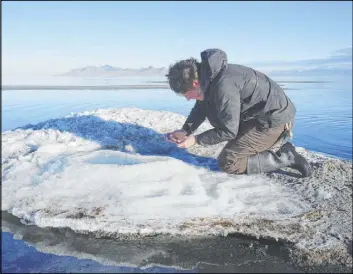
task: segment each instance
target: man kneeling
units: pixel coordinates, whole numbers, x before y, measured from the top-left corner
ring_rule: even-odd
[[[222,142],[228,141],[218,157],[218,163],[221,170],[231,174],[240,174],[244,173],[251,174],[264,173],[277,170],[284,167],[291,167],[301,172],[302,176],[306,177],[311,175],[311,167],[304,157],[298,154],[292,144],[287,142],[278,149],[274,149],[286,136],[290,135],[296,112],[296,108],[284,92],[281,87],[266,75],[251,68],[235,64],[228,64],[226,53],[219,49],[207,49],[201,53],[201,63],[193,58],[177,62],[169,67],[169,71],[167,75],[170,87],[176,93],[185,96],[187,100],[196,99],[196,103],[190,113],[182,129],[168,133],[169,140],[176,143],[181,148],[189,148],[196,143],[203,146],[212,145]],[[207,119],[214,128],[195,136],[194,131]]]

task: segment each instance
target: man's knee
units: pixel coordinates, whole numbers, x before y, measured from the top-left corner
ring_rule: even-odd
[[[236,155],[232,155],[230,158],[226,153],[222,153],[218,156],[217,161],[220,169],[225,172],[229,174],[242,174],[246,172],[247,166],[247,157],[237,157]]]

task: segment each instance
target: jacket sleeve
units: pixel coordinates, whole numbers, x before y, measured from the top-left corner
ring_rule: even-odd
[[[206,119],[206,115],[204,107],[204,103],[201,101],[196,101],[196,102],[187,119],[184,124],[182,128],[183,129],[187,132],[187,135],[189,135],[193,133],[205,120]]]
[[[240,116],[240,90],[238,86],[234,84],[230,83],[226,81],[223,81],[218,84],[217,92],[215,94],[214,101],[215,107],[216,105],[217,117],[219,122],[218,126],[214,128],[204,132],[196,136],[196,143],[205,146],[210,145],[214,145],[226,141],[233,139],[237,136],[238,132]]]

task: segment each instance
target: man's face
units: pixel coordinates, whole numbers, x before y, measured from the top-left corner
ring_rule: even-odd
[[[184,96],[188,101],[193,99],[202,101],[204,99],[203,94],[201,91],[200,86],[198,80],[194,80],[192,89],[191,89],[184,94]]]

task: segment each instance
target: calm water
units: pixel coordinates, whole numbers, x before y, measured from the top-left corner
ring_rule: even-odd
[[[187,115],[194,103],[176,95],[171,90],[124,90],[116,91],[110,90],[104,91],[72,90],[13,91],[2,91],[2,131],[9,130],[30,123],[35,123],[49,119],[67,115],[73,112],[78,112],[100,108],[138,107],[144,109],[170,111]],[[297,83],[285,84],[290,90],[285,91],[297,107],[297,114],[295,123],[293,143],[298,146],[302,146],[308,149],[348,159],[352,159],[352,78],[330,79],[325,76],[324,80],[333,82],[325,83]],[[299,80],[287,77],[277,80]]]
[[[2,91],[2,131],[10,130],[29,123],[35,123],[49,119],[67,115],[73,112],[78,112],[100,108],[110,108],[133,107],[155,110],[169,111],[187,115],[194,103],[175,95],[171,90],[158,90],[84,91],[73,91],[69,90],[57,91],[50,90],[46,91]],[[280,78],[274,80],[319,80],[332,81],[328,83],[301,83],[285,84],[289,88],[286,92],[297,107],[297,113],[294,131],[294,145],[346,159],[352,159],[352,78],[345,77],[333,79],[326,77],[319,79],[295,79],[287,77]],[[2,271],[18,272],[29,271],[55,271],[59,272],[68,271],[92,271],[115,272],[141,272],[136,268],[108,268],[89,260],[79,260],[72,257],[65,257],[41,253],[25,245],[23,241],[15,241],[9,233],[2,233]],[[150,268],[147,272],[159,272],[167,270],[160,268]],[[75,264],[75,268],[68,266]]]

